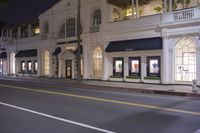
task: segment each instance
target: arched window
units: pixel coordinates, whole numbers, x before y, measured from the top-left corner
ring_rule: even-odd
[[[45,51],[44,56],[44,75],[48,76],[50,73],[50,55],[49,51]]]
[[[15,61],[16,63],[15,58],[15,53],[11,53],[10,58],[10,74],[15,74]]]
[[[76,34],[76,22],[75,18],[71,18],[67,20],[66,23],[66,37],[74,37]]]
[[[175,80],[178,81],[193,81],[191,80],[196,79],[196,47],[195,43],[192,39],[188,38],[183,38],[178,41],[175,48]]]
[[[45,22],[44,27],[44,34],[48,34],[49,32],[49,23],[47,22]]]
[[[101,11],[102,10],[98,9],[94,11],[93,16],[93,24],[94,26],[102,24],[101,23]]]
[[[103,68],[103,51],[101,47],[95,47],[93,50],[93,75],[95,79],[101,79],[102,78]]]

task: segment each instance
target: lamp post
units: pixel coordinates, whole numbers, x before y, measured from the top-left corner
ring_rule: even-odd
[[[78,45],[77,52],[77,82],[81,82],[81,52],[80,41],[81,43],[80,37],[81,31],[80,33],[81,28],[80,19],[80,14],[81,6],[81,2],[82,1],[78,0],[77,9],[78,7],[77,12],[77,47]]]

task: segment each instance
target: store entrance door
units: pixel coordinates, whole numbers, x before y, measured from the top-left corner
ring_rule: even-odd
[[[72,78],[72,60],[66,60],[66,78]]]

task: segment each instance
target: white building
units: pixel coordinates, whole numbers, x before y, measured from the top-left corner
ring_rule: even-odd
[[[121,0],[81,0],[81,19],[82,33],[81,37],[82,53],[81,64],[83,79],[95,79],[134,82],[143,82],[169,84],[191,84],[192,79],[196,79],[200,85],[200,6],[200,0],[190,0],[190,3],[181,4],[171,0],[143,0],[129,0],[125,3]],[[0,61],[0,73],[6,75],[31,76],[40,76],[60,78],[76,78],[76,63],[77,37],[76,33],[77,25],[77,0],[62,0],[51,8],[39,16],[39,27],[35,24],[30,24],[25,27],[6,28],[2,29]]]

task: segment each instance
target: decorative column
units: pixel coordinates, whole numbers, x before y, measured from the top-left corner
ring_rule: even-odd
[[[21,27],[18,27],[17,32],[18,32],[17,36],[18,34],[17,38],[20,39],[21,37]]]
[[[169,8],[170,6],[169,11],[171,13],[173,9],[172,10],[173,5],[172,4],[172,0],[169,0]]]
[[[3,37],[3,27],[1,30],[1,37]]]
[[[146,56],[142,56],[141,59],[141,82],[144,82],[144,77],[148,76],[147,75],[147,58],[146,60],[147,57]]]
[[[138,8],[139,8],[138,4],[138,0],[136,0],[136,18],[138,18]]]
[[[129,71],[128,60],[128,56],[125,56],[124,61],[124,78],[125,80],[127,75],[128,76],[129,75]]]
[[[28,24],[28,37],[31,37],[32,35],[31,24]]]
[[[161,69],[161,73],[162,71],[161,76],[161,83],[164,84],[169,84],[169,41],[167,36],[163,36],[163,47],[162,58],[161,63],[162,61]]]
[[[196,72],[197,70],[196,74],[197,73],[196,77],[197,75],[197,84],[200,85],[200,61],[197,59],[200,59],[200,45],[198,48],[197,46],[197,50],[196,54],[197,52],[196,57],[197,65]],[[200,43],[200,40],[199,41]]]
[[[83,45],[83,63],[84,61],[83,66],[84,64],[83,69],[83,79],[87,79],[91,78],[90,75],[91,66],[90,63],[91,65],[90,60],[92,57],[89,56],[89,54],[93,55],[92,54],[91,52],[90,54],[91,50],[89,50],[89,46],[87,45]],[[83,44],[88,44],[89,42],[82,40],[84,41]]]
[[[134,8],[135,4],[134,6],[135,2],[134,4],[135,0],[132,0],[132,17],[130,18],[134,19]]]
[[[11,28],[10,30],[9,34],[10,33],[9,37],[12,38],[12,32],[13,32]]]
[[[104,55],[103,59],[104,59],[103,63],[104,67],[103,71],[104,69],[103,76],[103,80],[108,80],[110,75],[108,74],[110,74],[109,69],[110,63],[108,58],[109,58],[107,53],[105,51],[103,55]]]
[[[167,0],[164,0],[164,14],[166,14],[167,10]]]

